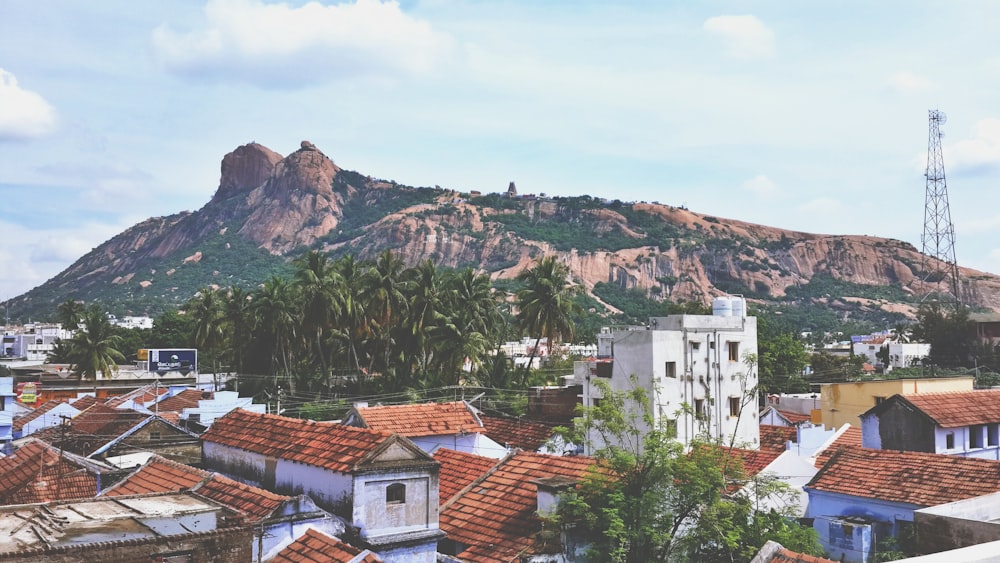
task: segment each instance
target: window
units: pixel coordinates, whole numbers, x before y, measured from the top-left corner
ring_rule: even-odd
[[[985,425],[971,425],[969,431],[969,448],[980,448],[984,447],[984,434],[986,429]]]
[[[740,397],[729,397],[729,415],[732,417],[738,417],[740,413]]]
[[[149,437],[151,441],[159,441],[161,438],[161,433],[158,431],[152,431],[149,433]]]
[[[400,483],[395,483],[386,487],[386,504],[400,504],[406,502],[406,496],[405,485]]]
[[[739,361],[739,342],[727,342],[728,354],[728,358],[730,362],[735,362]]]
[[[695,399],[694,409],[696,418],[699,419],[705,419],[705,408],[704,410],[705,403],[704,399]]]
[[[699,350],[700,348],[700,342],[692,342],[690,343],[692,351],[693,350]]]
[[[886,401],[886,397],[882,396],[875,396],[874,398],[876,406],[880,405]]]
[[[613,374],[613,362],[606,361],[604,362],[596,362],[596,376],[604,378],[611,378]]]
[[[665,362],[665,377],[672,378],[677,378],[676,369],[676,362],[671,361],[669,362]]]
[[[676,439],[678,435],[677,428],[677,419],[665,419],[665,426],[664,430],[667,438]]]
[[[955,445],[955,440],[954,433],[948,433],[945,437],[946,446],[945,444],[946,449],[954,449]]]
[[[601,406],[603,402],[603,398],[592,398],[592,407],[597,408]]]
[[[987,428],[987,442],[988,446],[995,446],[1000,445],[1000,424],[994,423],[990,423]]]

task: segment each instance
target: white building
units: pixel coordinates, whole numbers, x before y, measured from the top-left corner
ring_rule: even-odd
[[[3,337],[2,349],[0,355],[5,357],[20,358],[34,362],[45,362],[49,353],[54,350],[54,345],[57,340],[71,338],[72,332],[64,330],[60,324],[31,323],[17,329],[7,331]]]
[[[109,321],[116,326],[129,329],[153,329],[153,318],[146,316],[127,316],[119,318],[113,315],[109,315]]]
[[[605,380],[615,392],[631,390],[632,375],[650,399],[655,423],[675,428],[677,439],[686,444],[699,437],[756,450],[760,443],[756,392],[757,372],[745,362],[747,356],[757,354],[757,318],[745,316],[741,297],[735,317],[730,308],[715,306],[715,315],[678,315],[650,318],[650,327],[629,327],[621,330],[605,329],[598,335],[598,360],[575,363],[575,383],[583,385],[583,406],[594,406],[603,398],[594,381]],[[602,446],[596,442],[587,449]]]

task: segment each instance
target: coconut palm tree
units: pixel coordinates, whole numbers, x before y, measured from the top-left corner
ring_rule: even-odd
[[[409,307],[405,294],[406,288],[402,275],[406,268],[401,259],[390,250],[385,250],[377,258],[374,266],[367,271],[361,286],[361,298],[367,305],[368,321],[371,334],[371,350],[369,356],[369,372],[386,370],[389,365],[389,359],[393,343],[392,334]]]
[[[329,359],[325,350],[324,341],[332,327],[335,309],[338,300],[337,275],[326,254],[312,250],[303,255],[295,261],[295,286],[301,297],[301,316],[303,332],[310,334],[321,371],[326,376],[330,375]]]
[[[218,373],[219,355],[225,341],[225,320],[223,307],[224,297],[218,289],[210,288],[204,288],[187,304],[186,311],[193,319],[194,327],[193,339],[198,350],[204,350],[205,355],[213,363],[214,373]]]
[[[101,374],[103,378],[109,378],[118,370],[118,362],[126,360],[119,348],[122,339],[116,334],[104,311],[98,305],[94,304],[86,308],[82,318],[82,325],[68,341],[71,372],[85,380],[92,380],[94,384],[94,393],[97,394],[97,373]]]
[[[70,299],[60,304],[57,309],[57,314],[58,320],[62,327],[67,330],[76,330],[86,310],[86,308],[83,302]]]
[[[517,292],[518,322],[524,332],[530,336],[535,336],[536,340],[524,372],[525,383],[542,336],[547,339],[548,350],[551,355],[553,343],[558,336],[568,340],[574,337],[574,327],[571,316],[581,313],[581,308],[571,298],[579,292],[579,286],[572,285],[569,278],[569,268],[556,260],[555,256],[548,256],[538,260],[533,267],[520,273],[517,278],[525,285]]]
[[[270,350],[271,367],[276,379],[279,372],[286,375],[291,371],[292,350],[299,328],[298,315],[299,307],[295,299],[293,288],[285,279],[275,276],[264,283],[263,287],[254,293],[249,310],[253,328],[259,342]]]

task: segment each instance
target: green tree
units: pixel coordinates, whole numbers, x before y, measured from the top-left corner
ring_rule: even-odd
[[[84,302],[71,299],[59,304],[57,310],[57,317],[58,321],[64,329],[72,331],[77,329],[86,309]]]
[[[94,390],[96,395],[97,377],[98,372],[106,379],[111,378],[118,368],[118,362],[126,360],[118,348],[122,339],[114,333],[114,329],[103,310],[94,303],[85,310],[82,319],[82,325],[68,341],[70,368],[73,373],[80,376],[82,380],[90,380],[94,382]]]
[[[172,309],[165,312],[154,320],[152,332],[149,336],[149,348],[193,348],[193,325],[191,317],[181,314],[176,310]]]
[[[530,336],[534,336],[536,340],[524,372],[525,382],[541,339],[546,337],[550,355],[557,336],[570,341],[574,336],[573,315],[580,313],[580,307],[572,298],[580,291],[580,287],[571,284],[569,277],[569,268],[565,264],[558,262],[555,256],[548,256],[538,260],[533,267],[521,272],[516,279],[524,284],[517,293],[518,322],[524,332]]]
[[[759,386],[762,393],[799,393],[808,391],[808,383],[801,377],[809,361],[809,355],[802,340],[792,330],[784,330],[767,315],[758,315],[758,352]]]
[[[749,561],[766,541],[773,539],[798,552],[821,554],[815,532],[801,527],[790,517],[796,492],[774,479],[749,480],[735,451],[712,442],[694,443],[687,453],[667,426],[654,424],[647,392],[634,381],[630,389],[616,392],[604,380],[595,382],[604,398],[599,405],[583,409],[581,420],[568,437],[573,440],[594,439],[596,464],[578,487],[566,493],[561,500],[556,518],[559,523],[570,525],[572,532],[590,541],[590,556],[596,561]],[[765,508],[762,499],[786,499],[778,508]]]
[[[189,301],[185,309],[186,314],[191,317],[193,324],[193,336],[195,345],[203,356],[206,362],[213,366],[213,373],[218,373],[219,355],[225,342],[224,296],[219,290],[211,288],[203,288],[196,296]]]
[[[935,367],[973,367],[973,360],[976,343],[975,323],[969,319],[969,309],[961,305],[951,308],[935,301],[923,304],[918,310],[916,323],[912,328],[913,339],[931,344],[929,360]]]

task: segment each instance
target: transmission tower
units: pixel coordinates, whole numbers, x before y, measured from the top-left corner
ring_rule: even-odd
[[[926,172],[926,190],[924,225],[922,239],[924,262],[925,282],[939,283],[943,281],[947,283],[956,303],[962,303],[958,266],[955,255],[955,236],[953,224],[951,220],[941,142],[943,135],[940,127],[946,123],[946,115],[938,110],[929,110],[929,137]]]

